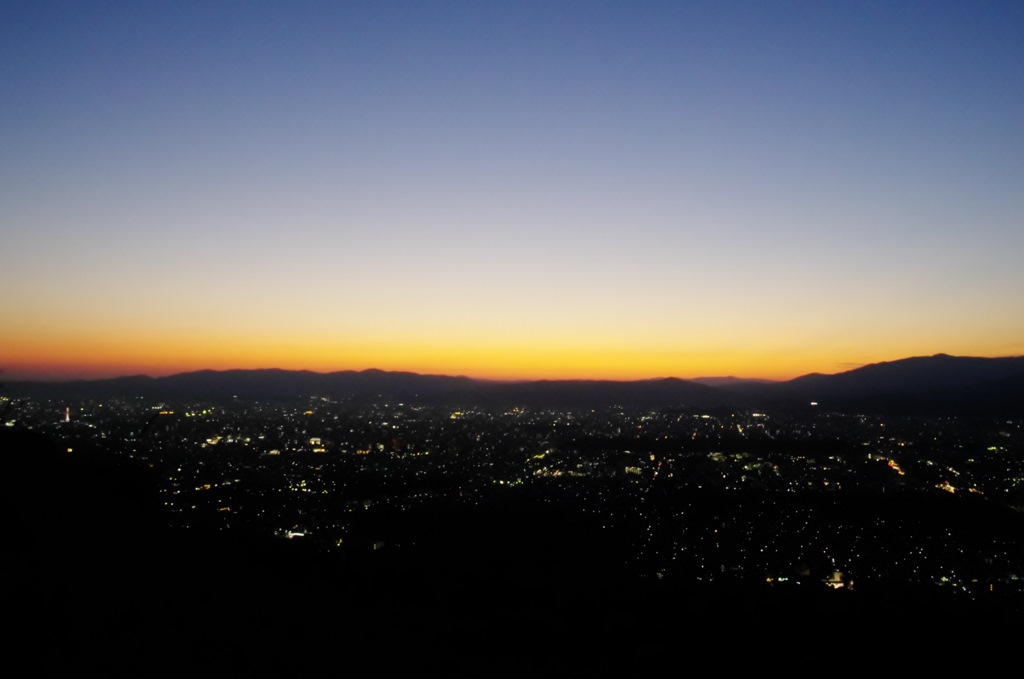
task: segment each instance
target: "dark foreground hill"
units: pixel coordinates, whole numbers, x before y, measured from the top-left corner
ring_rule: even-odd
[[[3,608],[13,625],[6,641],[44,674],[94,670],[106,676],[152,674],[153,670],[202,676],[282,673],[330,668],[343,675],[372,673],[510,677],[639,676],[682,663],[710,662],[722,668],[752,670],[773,662],[834,663],[837,643],[856,646],[843,665],[894,663],[884,636],[899,633],[903,645],[943,642],[997,656],[992,634],[1019,621],[1017,600],[970,601],[935,588],[834,591],[814,580],[776,587],[742,579],[721,584],[705,581],[638,578],[624,562],[625,534],[605,532],[594,517],[569,505],[515,501],[469,509],[442,508],[399,516],[382,515],[366,534],[385,528],[412,546],[402,550],[368,548],[330,555],[302,542],[224,533],[198,526],[174,533],[163,522],[151,469],[102,455],[87,459],[59,455],[48,441],[26,432],[0,431],[0,450],[8,464],[1,499],[6,519]],[[732,503],[734,498],[714,493],[707,502]]]

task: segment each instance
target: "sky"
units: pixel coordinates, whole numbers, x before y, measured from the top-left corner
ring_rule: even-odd
[[[4,379],[91,378],[143,373],[155,376],[206,368],[385,369],[502,379],[739,376],[778,379],[933,353],[985,356],[1024,355],[1024,4],[1017,2],[556,2],[189,2],[53,2],[0,3],[0,367]]]

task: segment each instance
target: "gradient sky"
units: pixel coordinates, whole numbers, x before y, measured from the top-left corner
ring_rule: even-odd
[[[0,366],[6,379],[165,374],[203,368],[389,369],[498,378],[740,375],[778,379],[933,352],[991,356],[1024,354],[1024,4],[1018,2],[186,2],[48,2],[0,4]]]

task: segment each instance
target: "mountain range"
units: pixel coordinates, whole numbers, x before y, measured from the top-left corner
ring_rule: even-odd
[[[313,395],[356,402],[378,401],[430,405],[559,408],[601,408],[619,406],[629,408],[817,408],[831,411],[904,414],[1020,415],[1024,410],[1024,357],[985,358],[938,355],[871,364],[838,374],[811,374],[781,383],[733,378],[701,378],[694,380],[671,378],[630,381],[592,380],[549,380],[514,382],[498,382],[461,377],[371,370],[323,373],[272,369],[191,372],[156,378],[141,375],[100,380],[60,382],[8,382],[3,390],[10,396],[61,399],[131,397],[166,400],[209,400],[278,401]]]

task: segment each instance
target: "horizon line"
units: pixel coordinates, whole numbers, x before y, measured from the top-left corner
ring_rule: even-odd
[[[738,377],[734,375],[703,375],[696,377],[682,377],[671,375],[625,379],[595,377],[527,378],[498,378],[434,372],[421,372],[410,370],[391,370],[374,367],[359,369],[354,368],[322,371],[305,368],[262,367],[258,368],[205,368],[150,374],[144,372],[112,374],[101,376],[39,376],[18,377],[5,380],[0,369],[0,386],[4,381],[15,382],[60,383],[71,382],[90,382],[141,377],[152,379],[160,379],[202,372],[244,372],[275,371],[327,375],[341,373],[358,373],[375,372],[464,379],[482,382],[507,383],[552,382],[638,382],[674,379],[685,381],[718,380],[757,381],[776,383],[789,381],[810,375],[835,375],[873,365],[903,361],[918,358],[933,358],[938,357],[996,359],[1001,358],[1020,358],[1022,355],[998,356],[960,356],[939,352],[934,354],[907,356],[902,358],[870,363],[838,363],[852,367],[832,373],[813,371],[788,378],[777,379],[758,377]]]

